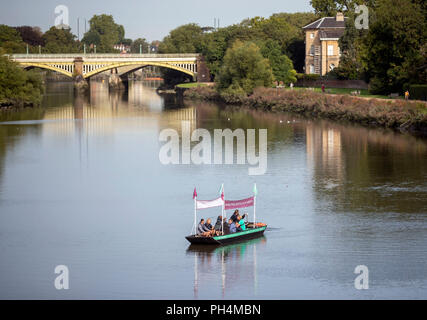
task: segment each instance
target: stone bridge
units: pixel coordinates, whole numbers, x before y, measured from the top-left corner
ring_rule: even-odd
[[[155,66],[172,69],[182,72],[191,76],[194,81],[202,82],[206,82],[210,81],[210,75],[203,58],[200,54],[17,54],[8,56],[24,68],[34,68],[34,67],[56,71],[69,77],[74,78],[81,76],[86,79],[105,71],[111,70],[111,72],[122,76],[146,66]]]

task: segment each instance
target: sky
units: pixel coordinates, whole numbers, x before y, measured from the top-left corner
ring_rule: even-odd
[[[0,0],[0,23],[12,26],[28,25],[41,27],[42,31],[45,31],[55,24],[56,15],[55,8],[59,5],[64,5],[68,7],[69,15],[69,22],[73,33],[77,35],[77,19],[80,18],[80,39],[84,30],[84,19],[88,21],[95,14],[112,14],[116,22],[125,26],[126,38],[135,39],[141,37],[150,41],[155,40],[161,40],[173,29],[181,25],[189,23],[196,23],[202,26],[214,26],[214,18],[219,18],[221,27],[241,22],[245,18],[258,16],[269,17],[272,13],[285,12],[304,12],[313,11],[308,0],[213,0],[209,1],[195,0],[73,0]]]

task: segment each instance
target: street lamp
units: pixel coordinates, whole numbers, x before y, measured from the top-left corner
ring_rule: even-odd
[[[94,52],[96,55],[96,43],[94,46]]]

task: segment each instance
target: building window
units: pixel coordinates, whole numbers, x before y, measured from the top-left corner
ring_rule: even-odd
[[[311,45],[310,50],[310,55],[314,55],[315,49],[314,45]]]
[[[310,33],[310,38],[313,39],[314,39],[314,33]]]
[[[330,71],[333,71],[335,67],[334,63],[333,65],[332,63],[330,66]]]
[[[328,45],[328,56],[330,56],[334,55],[334,49],[333,45]]]
[[[310,67],[310,74],[314,74],[315,73],[315,69],[313,64],[311,64]]]

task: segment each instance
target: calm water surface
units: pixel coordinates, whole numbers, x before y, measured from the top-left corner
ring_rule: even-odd
[[[186,103],[184,107],[172,96],[160,97],[155,90],[136,82],[130,84],[129,94],[109,94],[105,84],[92,82],[90,98],[74,98],[72,87],[69,83],[50,83],[42,108],[0,114],[0,298],[5,299],[234,299],[427,298],[427,141],[378,129],[370,129],[316,120],[306,120],[284,114],[270,114],[203,103]],[[166,128],[181,130],[182,120],[190,121],[192,128],[205,128],[212,132],[216,128],[268,128],[268,170],[264,176],[248,176],[248,165],[186,165],[164,166],[159,162],[159,132]],[[225,184],[226,197],[236,199],[250,196],[253,182],[258,184],[257,217],[270,225],[264,238],[225,247],[205,249],[190,247],[184,237],[190,233],[193,221],[193,188],[197,185],[199,198],[210,199],[217,197],[221,183]],[[70,272],[70,289],[58,291],[54,286],[56,265],[67,265]],[[359,291],[354,286],[356,265],[366,265],[369,269],[369,290]],[[220,210],[211,209],[200,213],[215,220]]]

